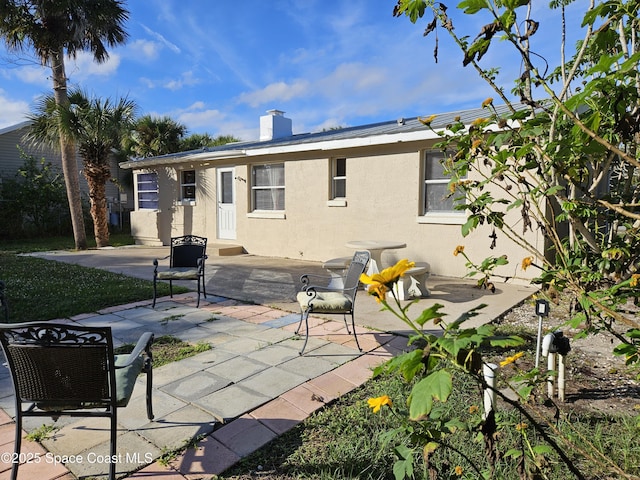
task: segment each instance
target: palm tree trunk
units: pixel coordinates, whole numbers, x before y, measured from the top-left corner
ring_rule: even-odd
[[[84,171],[89,187],[89,193],[91,204],[90,211],[94,226],[94,234],[96,243],[98,248],[109,246],[109,233],[106,194],[106,183],[111,176],[109,167],[98,165],[90,165],[85,162]]]
[[[72,224],[75,244],[75,248],[79,250],[87,250],[87,242],[83,216],[80,191],[78,167],[76,157],[75,145],[72,141],[61,134],[60,138],[61,160]],[[54,96],[57,105],[65,105],[69,103],[67,92],[67,82],[64,63],[63,50],[52,53],[50,59],[52,72]]]

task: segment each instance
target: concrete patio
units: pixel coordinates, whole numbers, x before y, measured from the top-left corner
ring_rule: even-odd
[[[196,309],[194,293],[162,299],[153,310],[150,300],[135,304],[123,305],[66,320],[83,324],[111,324],[117,344],[131,342],[145,329],[159,335],[170,334],[191,342],[207,342],[213,347],[208,352],[154,369],[154,422],[146,421],[141,380],[128,407],[119,410],[118,476],[129,478],[198,479],[218,474],[292,427],[323,406],[368,381],[373,367],[406,349],[407,327],[388,312],[382,312],[375,300],[361,291],[356,300],[356,320],[362,353],[358,351],[341,318],[313,318],[308,349],[304,356],[297,355],[303,340],[294,334],[299,318],[295,295],[299,287],[298,280],[301,273],[324,273],[320,263],[245,255],[230,257],[210,257],[207,263],[207,299]],[[43,461],[21,465],[19,478],[105,478],[109,466],[99,461],[108,451],[108,422],[102,419],[59,419],[60,429],[42,443],[46,450],[34,442],[25,442],[22,449],[37,454]],[[492,320],[534,293],[533,288],[510,284],[499,285],[496,294],[474,288],[471,282],[433,276],[427,283],[432,294],[412,307],[417,315],[421,308],[440,302],[451,319],[483,302],[488,306],[468,323],[479,324]],[[52,252],[38,256],[143,278],[152,279],[152,259],[167,256],[169,247],[132,247],[81,252]],[[0,453],[12,452],[14,427],[11,418],[14,410],[10,379],[6,370],[0,377]],[[157,460],[162,454],[190,443],[195,445],[165,464]],[[76,455],[83,460],[60,465],[47,460],[55,455]],[[1,463],[0,479],[9,478],[9,463]],[[39,427],[42,420],[24,426],[28,430]]]

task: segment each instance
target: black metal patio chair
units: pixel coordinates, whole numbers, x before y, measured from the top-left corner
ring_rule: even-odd
[[[142,335],[131,353],[126,355],[115,355],[110,327],[86,327],[46,322],[13,324],[0,324],[0,340],[12,378],[15,395],[15,459],[20,458],[21,440],[23,417],[106,417],[110,418],[110,458],[115,458],[117,438],[117,409],[127,405],[131,397],[138,374],[144,371],[147,376],[146,392],[147,418],[153,419],[152,398],[152,350],[153,334],[148,332]],[[116,462],[111,462],[109,466],[109,479],[115,480]],[[11,480],[17,479],[19,461],[12,464]]]
[[[356,332],[354,318],[355,300],[359,285],[360,276],[365,270],[370,259],[370,253],[366,251],[356,251],[350,263],[343,281],[344,288],[333,288],[310,283],[314,281],[320,283],[321,276],[306,274],[301,276],[302,290],[296,295],[301,309],[301,316],[299,325],[295,333],[298,334],[304,320],[305,323],[306,334],[304,343],[299,355],[304,353],[309,337],[309,325],[308,318],[311,313],[332,314],[342,314],[344,319],[347,332],[350,333],[346,315],[351,315],[351,324],[357,347],[361,351]],[[324,284],[330,280],[326,278]]]
[[[194,235],[188,235],[184,236],[171,238],[171,246],[170,255],[163,259],[170,258],[169,268],[163,268],[159,266],[159,259],[154,259],[153,263],[154,267],[153,288],[153,301],[152,308],[155,307],[157,295],[157,280],[168,280],[170,288],[170,296],[173,296],[172,286],[174,281],[179,280],[196,280],[198,294],[197,305],[199,308],[201,291],[206,299],[205,276],[205,261],[208,257],[206,254],[207,238]]]

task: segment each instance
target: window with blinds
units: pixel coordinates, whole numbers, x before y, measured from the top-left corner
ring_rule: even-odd
[[[148,173],[141,173],[136,176],[137,192],[137,199],[138,209],[152,209],[157,210],[159,206],[159,195],[157,173],[155,172]]]
[[[256,165],[252,166],[252,183],[251,187],[252,195],[252,207],[253,211],[283,211],[285,207],[285,187],[284,162],[277,164],[272,164]]]

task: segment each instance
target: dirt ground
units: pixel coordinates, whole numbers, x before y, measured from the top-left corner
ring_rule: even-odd
[[[550,332],[559,330],[569,339],[571,349],[565,358],[566,380],[565,401],[563,405],[567,410],[592,411],[608,414],[621,414],[640,415],[640,392],[639,369],[626,366],[624,357],[614,355],[613,350],[620,342],[615,336],[607,332],[590,335],[585,338],[577,338],[580,329],[572,329],[563,325],[569,317],[569,304],[555,304],[551,303],[548,317],[543,318],[543,336]],[[538,325],[538,318],[535,313],[535,307],[530,303],[526,303],[513,309],[495,324],[525,327],[536,333]],[[640,317],[640,309],[629,304],[629,313],[637,322]],[[547,358],[540,356],[540,367],[546,370]],[[620,327],[622,332],[628,327]]]

